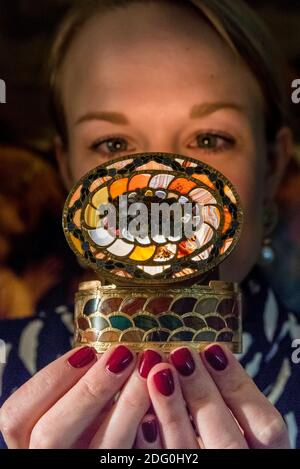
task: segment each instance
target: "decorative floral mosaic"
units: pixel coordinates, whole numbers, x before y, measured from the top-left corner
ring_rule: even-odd
[[[123,280],[141,284],[158,283],[173,283],[195,277],[212,269],[229,255],[238,240],[242,221],[242,214],[237,193],[228,180],[216,170],[194,159],[177,155],[154,153],[152,154],[138,154],[128,157],[116,159],[113,163],[107,163],[96,168],[79,181],[69,196],[64,209],[63,222],[65,233],[71,248],[91,267],[102,277],[116,283]],[[99,215],[99,206],[110,203],[115,204],[123,194],[133,201],[142,201],[146,204],[159,201],[170,203],[174,201],[182,205],[190,202],[200,208],[202,222],[191,238],[167,236],[163,233],[159,236],[153,237],[150,232],[144,237],[132,237],[128,230],[120,234],[117,229],[114,235],[110,233],[107,224],[107,217]],[[177,222],[184,224],[186,220],[182,219]]]

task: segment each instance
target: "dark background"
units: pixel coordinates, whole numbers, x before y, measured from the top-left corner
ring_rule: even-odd
[[[51,136],[46,95],[46,75],[45,66],[49,52],[49,47],[58,22],[68,7],[77,0],[0,0],[0,77],[6,81],[7,91],[7,105],[0,105],[0,143],[21,143],[46,153],[50,148]],[[300,0],[248,0],[249,4],[256,9],[269,26],[287,60],[287,87],[289,87],[293,79],[300,77]],[[291,104],[293,128],[295,132],[295,138],[300,141],[300,105]]]

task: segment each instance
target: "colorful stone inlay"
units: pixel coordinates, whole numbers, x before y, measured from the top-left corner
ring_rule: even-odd
[[[216,287],[209,292],[209,286],[205,287],[207,289],[205,295],[201,291],[201,286],[191,288],[191,293],[186,289],[171,290],[157,295],[139,287],[143,292],[133,294],[134,288],[128,287],[128,295],[124,288],[111,289],[112,293],[108,293],[105,287],[100,288],[98,293],[91,299],[89,291],[77,292],[76,309],[75,313],[76,321],[76,343],[81,344],[97,342],[100,348],[105,348],[105,343],[118,342],[128,342],[132,345],[141,343],[145,346],[150,342],[158,345],[166,343],[173,343],[189,341],[192,345],[201,342],[213,342],[217,341],[240,344],[240,299],[239,292],[232,290],[221,294],[216,292]],[[219,282],[221,286],[224,282]]]
[[[65,204],[63,215],[63,225],[65,234],[70,246],[79,257],[102,277],[116,284],[129,281],[138,284],[168,284],[198,277],[214,268],[229,255],[238,241],[243,217],[238,195],[229,181],[215,169],[197,160],[179,155],[163,153],[147,153],[127,156],[99,166],[91,171],[78,182],[71,192]],[[118,225],[113,234],[109,228],[109,221],[107,215],[101,213],[100,208],[109,203],[118,204],[120,197],[126,195],[129,204],[138,201],[150,206],[153,201],[162,201],[170,205],[175,202],[183,206],[188,203],[198,208],[202,222],[191,237],[175,236],[172,232],[155,235],[149,230],[147,234],[139,237],[134,237],[129,229],[125,230]],[[186,214],[178,221],[182,226],[189,221]]]

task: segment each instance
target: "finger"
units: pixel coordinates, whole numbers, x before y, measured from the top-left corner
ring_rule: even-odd
[[[146,380],[151,368],[162,361],[163,357],[157,352],[152,350],[146,350],[141,356],[136,368],[123,388],[117,401],[96,434],[91,443],[90,448],[96,448],[113,449],[117,448],[128,449],[132,448],[136,437],[138,426],[150,405],[150,399]]]
[[[109,401],[122,387],[134,369],[136,359],[136,355],[123,345],[120,345],[104,353],[103,355],[73,387],[43,415],[34,428],[31,435],[30,444],[30,448],[71,448],[81,435],[93,422],[95,418]]]
[[[160,438],[158,421],[154,415],[146,415],[143,419],[139,426],[136,439],[135,446],[136,449],[142,449],[151,450],[162,449],[161,439]]]
[[[248,448],[247,443],[230,411],[224,401],[216,385],[202,362],[198,353],[194,350],[185,347],[178,349],[171,353],[170,359],[177,370],[179,377],[183,394],[204,447],[208,449],[241,449]]]
[[[199,436],[198,435],[197,439],[200,449],[205,449],[205,448],[202,438]]]
[[[159,429],[162,441],[164,447],[170,449],[192,449],[199,448],[194,430],[193,430],[190,419],[187,412],[185,402],[183,398],[176,370],[171,365],[159,364],[154,367],[151,371],[148,378],[148,387],[150,396],[159,424]]]
[[[253,448],[289,448],[290,446],[287,429],[283,419],[279,413],[275,408],[259,390],[234,356],[227,348],[216,344],[205,349],[201,356],[204,364],[215,382],[221,393],[225,402],[231,410],[244,432],[249,445]]]
[[[95,350],[90,347],[84,347],[70,351],[50,364],[40,371],[32,378],[15,392],[3,405],[0,411],[0,428],[7,445],[10,448],[28,448],[31,432],[35,424],[48,409],[52,406],[67,392],[71,389],[97,360],[97,356]]]
[[[86,428],[86,429],[75,442],[72,447],[72,449],[85,449],[89,448],[91,442],[94,436],[99,428],[99,422],[103,422],[106,417],[106,415],[110,412],[115,401],[115,396],[103,407],[98,415],[96,415],[93,421],[90,426]]]

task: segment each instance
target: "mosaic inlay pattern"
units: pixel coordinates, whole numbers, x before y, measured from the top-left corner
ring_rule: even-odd
[[[100,278],[105,278],[114,283],[143,284],[155,283],[170,284],[198,276],[211,270],[228,256],[236,244],[241,229],[242,217],[238,195],[232,185],[221,173],[197,160],[177,155],[156,153],[154,154],[137,154],[133,156],[120,158],[96,168],[82,178],[69,195],[63,212],[63,226],[68,242],[76,254],[98,273]],[[154,237],[149,233],[141,238],[132,237],[130,233],[123,230],[121,236],[117,229],[114,237],[108,230],[107,219],[99,214],[99,207],[104,204],[111,203],[117,207],[119,198],[125,195],[132,201],[141,201],[148,205],[152,202],[162,201],[168,203],[177,202],[183,205],[189,202],[199,207],[202,222],[199,229],[189,238],[177,238],[163,235]],[[181,218],[180,223],[184,224],[185,220]]]
[[[191,345],[216,341],[235,344],[233,348],[237,351],[239,341],[240,319],[240,312],[239,295],[229,289],[227,293],[223,288],[223,294],[218,293],[217,288],[203,289],[199,286],[188,289],[167,289],[157,294],[142,288],[140,292],[132,293],[131,289],[119,288],[115,291],[105,287],[99,287],[98,293],[81,292],[77,293],[76,328],[76,335],[75,339],[77,344],[93,343],[99,351],[105,350],[108,343],[123,342],[133,344],[143,343],[143,347],[150,343],[154,343],[161,348],[168,350],[179,343],[188,341]]]
[[[114,344],[122,342],[139,351],[151,346],[168,352],[186,342],[199,349],[208,343],[217,341],[228,344],[235,353],[241,351],[241,328],[240,293],[236,285],[216,280],[214,269],[231,253],[239,239],[243,217],[239,197],[231,183],[218,171],[197,160],[179,155],[160,153],[148,153],[131,155],[113,160],[92,170],[77,183],[67,199],[63,213],[63,228],[70,246],[79,258],[96,272],[100,280],[82,285],[76,295],[75,316],[75,345],[91,344],[101,353]],[[127,207],[137,203],[146,208],[142,233],[137,234],[129,226],[134,217]],[[161,207],[162,202],[168,209],[156,222],[160,232],[152,231],[154,205]],[[188,233],[185,229],[189,221],[198,218],[199,223],[194,231]],[[165,230],[173,205],[173,228]],[[109,217],[105,207],[112,208],[115,215],[115,222]],[[206,285],[205,279],[212,279]],[[121,204],[126,198],[126,206]],[[104,285],[103,280],[111,285]]]

